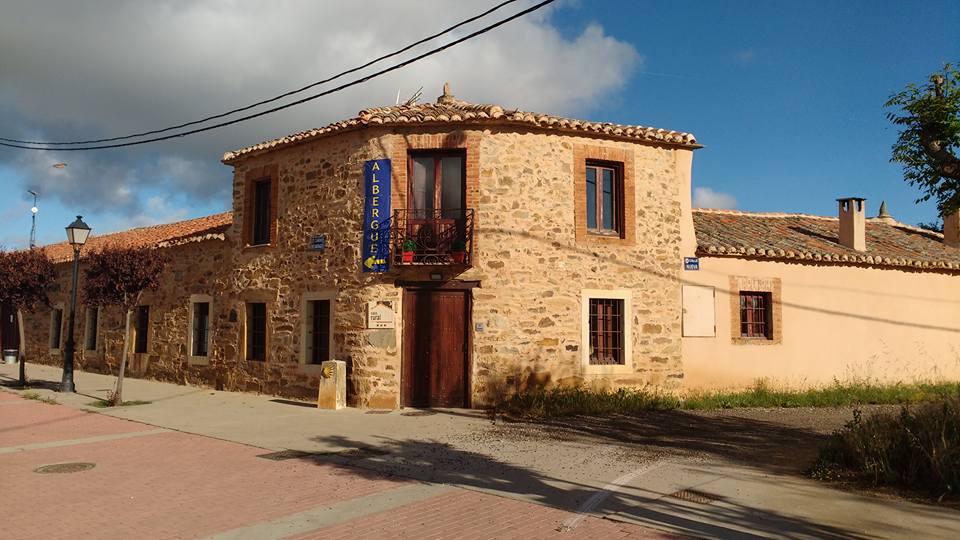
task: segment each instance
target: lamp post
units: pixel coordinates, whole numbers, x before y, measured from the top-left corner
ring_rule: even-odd
[[[37,201],[38,193],[32,190],[27,190],[28,193],[33,196],[33,205],[30,210],[31,210],[32,223],[30,235],[30,249],[35,248],[36,244],[36,217],[39,210],[37,206]]]
[[[73,250],[72,280],[70,306],[68,316],[67,339],[65,347],[62,379],[60,392],[75,392],[73,369],[75,347],[74,340],[74,327],[78,280],[79,257],[81,248],[85,243],[91,231],[90,227],[82,221],[82,217],[78,215],[76,220],[66,227],[67,239]]]

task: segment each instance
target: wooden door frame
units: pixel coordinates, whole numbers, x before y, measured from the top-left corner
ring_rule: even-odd
[[[480,286],[480,282],[453,281],[443,282],[430,282],[398,281],[397,286],[403,289],[403,304],[401,312],[404,314],[401,338],[400,393],[400,408],[411,407],[408,403],[410,396],[405,395],[404,379],[406,375],[406,367],[412,363],[412,359],[408,357],[406,308],[407,296],[409,292],[436,291],[462,291],[464,295],[466,352],[464,350],[465,387],[464,408],[473,408],[472,394],[473,390],[473,359],[474,355],[472,311],[473,303],[471,290]]]

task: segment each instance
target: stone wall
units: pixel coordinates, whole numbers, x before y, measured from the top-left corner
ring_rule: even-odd
[[[473,292],[473,321],[484,329],[473,334],[473,403],[480,405],[496,394],[558,383],[674,387],[682,376],[680,355],[679,262],[681,167],[677,166],[679,150],[583,137],[516,131],[431,131],[403,132],[369,129],[285,148],[236,162],[234,195],[233,268],[218,309],[236,309],[239,322],[220,329],[216,351],[232,368],[233,385],[306,396],[316,392],[315,367],[300,363],[302,295],[309,292],[336,290],[334,350],[351,367],[350,403],[363,406],[396,407],[399,403],[402,325],[402,291],[395,282],[428,279],[424,269],[394,269],[380,276],[361,273],[359,246],[363,200],[362,169],[365,159],[393,158],[393,209],[404,207],[406,192],[406,153],[408,149],[465,148],[467,152],[467,201],[477,212],[473,267],[459,274],[443,268],[444,278],[481,282]],[[576,240],[574,179],[576,147],[609,148],[615,155],[628,155],[634,187],[634,241],[608,245]],[[614,375],[596,375],[583,365],[581,337],[581,289],[628,289],[633,291],[633,371]],[[279,182],[277,238],[273,246],[245,247],[242,235],[247,180],[275,168]],[[267,363],[242,360],[243,301],[258,298],[268,300],[271,342]],[[365,330],[366,301],[389,298],[397,301],[397,330]],[[327,248],[323,253],[306,250],[312,234],[327,234]]]
[[[409,149],[464,148],[467,154],[467,205],[476,210],[473,266],[464,271],[442,268],[443,279],[480,282],[473,290],[472,404],[479,406],[505,393],[560,384],[676,387],[681,379],[679,257],[682,187],[688,184],[690,151],[522,128],[495,130],[395,130],[366,128],[246,157],[235,162],[233,198],[234,221],[223,242],[211,241],[168,249],[174,262],[161,289],[143,300],[151,305],[150,353],[132,359],[130,374],[178,382],[315,399],[321,370],[303,360],[304,300],[312,295],[335,292],[332,353],[349,366],[348,398],[351,405],[380,408],[399,407],[403,295],[398,282],[429,280],[428,270],[395,267],[385,274],[363,274],[359,265],[363,207],[363,165],[367,159],[393,159],[393,209],[406,207],[406,154]],[[598,242],[583,236],[576,209],[584,156],[618,158],[624,162],[632,196],[627,239]],[[583,289],[631,291],[632,362],[626,370],[605,373],[584,363],[581,299]],[[244,216],[250,212],[248,183],[271,174],[277,188],[273,206],[277,220],[270,245],[247,247]],[[191,294],[211,295],[212,342],[208,365],[191,365],[186,344]],[[123,320],[116,310],[105,310],[100,351],[77,353],[78,365],[85,369],[116,372]],[[268,310],[266,362],[245,359],[245,302],[266,302]],[[29,316],[30,359],[59,364],[59,354],[51,355],[46,346],[50,312]],[[365,329],[367,301],[396,300],[398,325],[393,331]],[[311,235],[326,234],[325,251],[308,250]],[[78,329],[83,327],[83,308],[79,308]],[[65,301],[66,282],[59,300]]]
[[[140,304],[150,306],[148,353],[129,355],[127,373],[133,377],[141,377],[186,384],[217,385],[222,376],[216,372],[214,366],[196,366],[189,363],[187,336],[191,293],[216,296],[217,279],[228,257],[225,243],[216,239],[200,242],[164,248],[171,257],[158,290],[144,293]],[[82,294],[84,265],[81,261],[80,280],[75,323],[75,364],[77,369],[105,373],[117,373],[123,350],[124,315],[119,307],[101,307],[98,323],[97,350],[86,350],[85,344],[87,307]],[[41,308],[32,313],[23,314],[27,361],[62,366],[62,352],[67,336],[71,263],[56,264],[57,286],[51,297],[52,306],[64,308],[60,349],[50,349],[51,311],[47,308]]]

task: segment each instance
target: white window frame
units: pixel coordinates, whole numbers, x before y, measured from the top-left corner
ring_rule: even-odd
[[[212,351],[213,320],[213,297],[209,295],[194,294],[189,297],[187,336],[187,348],[186,353],[189,365],[209,365],[209,358]],[[210,322],[207,334],[207,356],[197,356],[193,355],[194,333],[194,324],[195,304],[207,303],[209,307],[208,315]]]
[[[56,303],[51,308],[49,323],[48,344],[49,351],[52,353],[59,353],[63,347],[64,343],[64,338],[63,333],[65,322],[64,320],[65,316],[64,304],[60,303]],[[56,347],[51,347],[52,335],[54,328],[54,313],[58,310],[60,310],[61,314],[60,320],[59,339]]]
[[[299,360],[300,368],[305,371],[319,371],[322,365],[309,363],[312,342],[308,338],[308,334],[312,326],[312,315],[311,302],[326,300],[330,302],[330,320],[329,325],[330,347],[330,360],[335,359],[337,354],[334,336],[336,309],[337,289],[303,293],[301,305],[301,342]]]
[[[84,328],[83,349],[84,353],[91,352],[96,352],[100,349],[101,341],[100,325],[101,325],[102,308],[97,306],[85,306],[84,315]],[[95,347],[92,349],[87,348],[90,331],[90,319],[89,314],[91,310],[96,310],[97,314],[96,324],[94,325]]]
[[[634,372],[634,367],[632,351],[633,337],[633,322],[632,290],[626,289],[613,289],[609,290],[593,289],[582,289],[581,294],[581,367],[584,374],[589,375],[604,375],[627,374]],[[612,365],[596,365],[590,364],[590,340],[589,307],[591,299],[618,299],[623,301],[624,307],[624,314],[623,318],[624,326],[624,364]]]

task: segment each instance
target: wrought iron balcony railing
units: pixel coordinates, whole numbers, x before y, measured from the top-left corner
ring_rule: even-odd
[[[474,211],[470,209],[444,209],[442,210],[394,210],[390,227],[393,264],[398,265],[422,265],[471,266],[473,255],[473,241]]]

